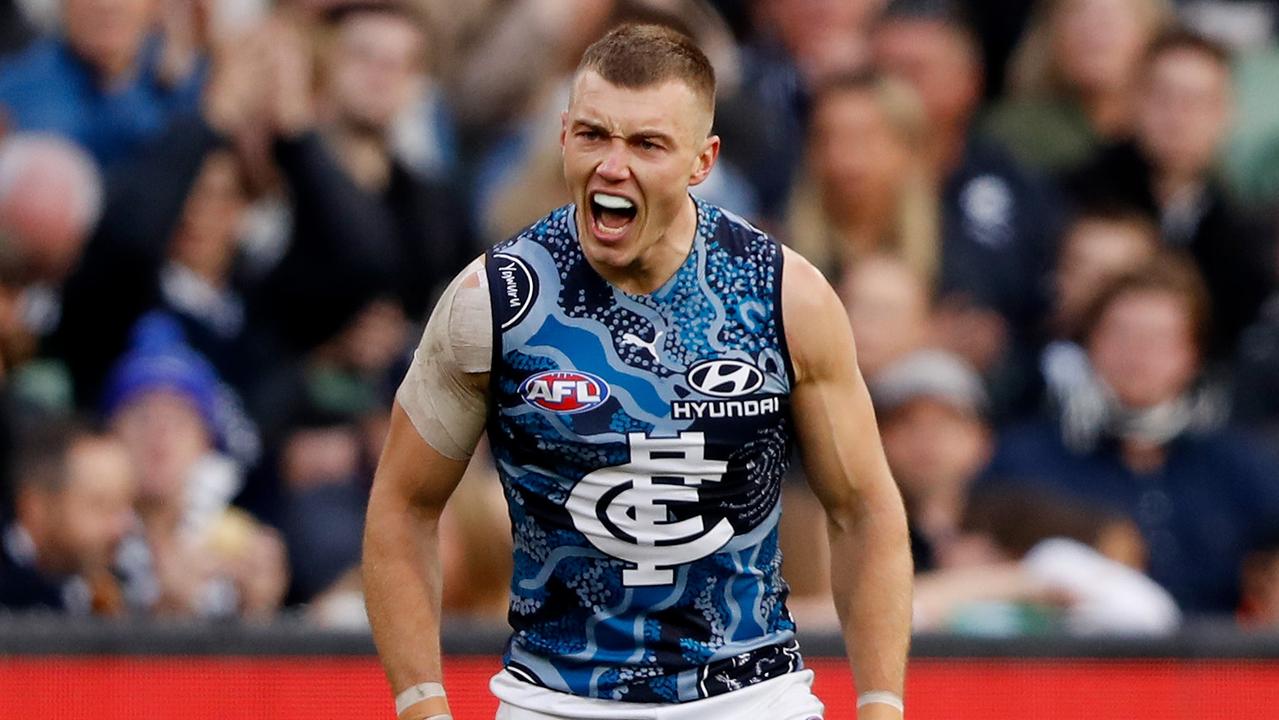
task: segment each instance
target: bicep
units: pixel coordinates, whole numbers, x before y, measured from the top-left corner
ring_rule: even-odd
[[[801,260],[789,263],[784,278],[784,309],[788,343],[796,371],[792,399],[796,431],[810,485],[829,513],[854,507],[871,490],[895,490],[882,448],[869,392],[857,365],[854,340],[844,308],[829,285],[812,266]]]
[[[402,508],[406,506],[434,513],[441,511],[459,482],[468,464],[466,460],[453,459],[439,452],[424,440],[397,400],[393,406],[388,434],[374,478],[370,501],[370,515],[376,515],[379,508]]]

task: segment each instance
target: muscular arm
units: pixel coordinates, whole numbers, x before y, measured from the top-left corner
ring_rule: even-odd
[[[397,694],[423,682],[442,682],[439,635],[442,578],[438,542],[439,518],[447,501],[460,480],[483,427],[488,361],[486,354],[491,338],[482,270],[477,262],[468,267],[449,287],[428,324],[413,363],[396,397],[388,437],[375,475],[368,508],[364,538],[363,577],[368,613],[375,641],[393,691]],[[448,712],[441,698],[418,703],[401,715],[404,720],[431,717]]]
[[[902,693],[910,629],[912,564],[904,509],[884,456],[867,388],[856,364],[852,334],[839,299],[818,271],[798,255],[787,250],[783,279],[783,316],[796,379],[792,397],[798,437],[810,484],[828,515],[834,597],[858,690]],[[886,704],[867,705],[858,716],[865,720],[899,717],[897,711]]]

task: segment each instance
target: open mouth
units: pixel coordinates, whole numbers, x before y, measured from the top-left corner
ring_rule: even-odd
[[[637,207],[634,202],[624,196],[601,192],[595,192],[590,195],[591,214],[596,232],[604,237],[617,237],[624,233],[637,214]]]

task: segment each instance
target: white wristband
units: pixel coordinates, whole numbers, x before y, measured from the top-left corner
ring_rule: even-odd
[[[444,687],[439,682],[425,682],[408,688],[396,695],[395,702],[397,716],[413,705],[428,699],[438,697],[445,697]],[[447,714],[434,716],[431,720],[448,718]]]
[[[866,705],[875,704],[882,704],[890,706],[904,714],[904,703],[901,697],[896,693],[888,691],[869,691],[858,695],[856,706],[859,709]]]

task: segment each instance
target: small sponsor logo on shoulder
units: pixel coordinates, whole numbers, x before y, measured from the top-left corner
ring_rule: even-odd
[[[496,263],[496,272],[501,284],[499,306],[495,309],[502,320],[499,328],[504,331],[517,324],[526,316],[536,299],[538,292],[537,277],[522,259],[506,253],[494,253],[493,258]]]
[[[722,398],[737,397],[752,394],[764,384],[764,373],[753,365],[743,361],[727,359],[715,359],[701,362],[695,365],[687,372],[686,377],[692,388],[706,395]]]
[[[608,399],[610,391],[609,387],[603,379],[593,374],[577,371],[552,370],[538,373],[526,379],[520,386],[518,391],[525,402],[535,407],[555,413],[570,414],[582,412],[598,407]]]

